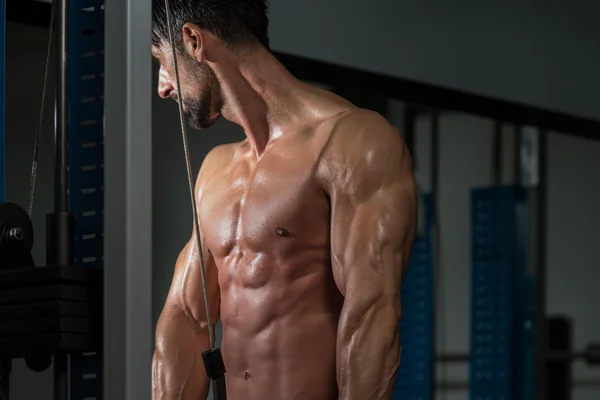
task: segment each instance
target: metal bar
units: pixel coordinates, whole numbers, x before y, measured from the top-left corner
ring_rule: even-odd
[[[54,355],[53,364],[53,400],[68,400],[68,355],[60,350]]]
[[[535,271],[535,303],[534,326],[534,363],[535,375],[534,379],[535,395],[536,400],[547,400],[546,390],[547,378],[546,362],[548,349],[547,336],[546,283],[546,245],[547,241],[546,234],[547,219],[546,215],[547,199],[546,165],[547,161],[546,140],[546,134],[538,128],[536,135],[538,139],[537,154],[538,181],[534,192],[535,196],[536,223],[534,229],[536,241],[535,246],[536,261],[534,265]]]
[[[416,125],[417,111],[415,106],[411,105],[404,105],[403,125],[402,134],[408,148],[410,152],[413,157],[413,167],[415,170],[418,166],[416,158],[415,147],[415,135]]]
[[[436,355],[435,359],[436,363],[468,363],[470,360],[470,355],[467,353],[448,353],[446,354],[440,354]]]
[[[492,181],[494,185],[500,185],[502,182],[502,165],[503,146],[502,137],[503,123],[499,121],[495,121],[493,134],[494,138],[492,148],[492,158],[493,162],[492,167]]]
[[[0,82],[0,202],[5,201],[6,161],[6,153],[5,149],[6,143],[6,137],[5,133],[6,129],[6,24],[7,20],[6,7],[6,0],[0,0]]]
[[[431,112],[431,183],[433,192],[437,195],[439,195],[438,191],[439,189],[439,172],[440,156],[439,133],[440,132],[439,125],[439,113],[436,109]],[[435,201],[439,204],[439,199]],[[438,208],[436,205],[436,211]]]
[[[56,31],[58,47],[57,57],[58,57],[56,101],[56,112],[57,110],[55,145],[55,212],[60,213],[66,213],[69,211],[68,192],[68,144],[69,140],[68,119],[69,112],[68,103],[68,22],[69,0],[59,0],[56,25],[58,28]]]
[[[586,361],[587,356],[585,351],[568,352],[566,351],[548,351],[546,354],[546,360],[553,361],[562,361],[566,360],[577,361]],[[470,354],[466,353],[449,353],[445,354],[440,354],[436,355],[435,359],[436,363],[451,363],[449,364],[458,363],[466,363],[470,361]]]
[[[105,309],[104,346],[104,398],[118,400],[151,399],[151,373],[153,324],[151,311],[152,305],[152,137],[151,110],[152,106],[151,79],[151,22],[152,2],[145,0],[105,0],[105,9],[105,37],[105,122],[104,135],[105,157],[105,171],[104,216],[105,222],[104,249]]]
[[[515,185],[519,185],[521,182],[521,170],[522,158],[520,150],[521,148],[521,131],[519,127],[515,127],[515,139],[513,149],[514,154],[513,163],[513,177],[512,181]]]
[[[534,380],[535,400],[546,400],[546,353],[548,352],[547,339],[546,302],[546,164],[546,136],[538,127],[530,126],[521,126],[519,130],[518,154],[519,166],[519,184],[526,189],[528,196],[528,204],[530,217],[529,242],[526,249],[528,273],[534,280],[533,308],[531,318],[533,325],[533,360],[525,360],[532,363],[533,376],[529,378]]]
[[[222,375],[212,380],[212,386],[213,400],[227,400],[225,375]]]
[[[584,351],[573,352],[563,351],[558,351],[554,350],[547,352],[546,359],[550,361],[562,361],[567,360],[576,361],[581,360],[586,361],[586,352]]]
[[[11,400],[12,396],[12,359],[0,359],[0,400]]]
[[[433,243],[432,249],[434,270],[434,312],[433,321],[434,331],[440,334],[434,336],[434,351],[446,352],[446,320],[445,301],[444,270],[441,264],[441,207],[440,184],[440,115],[439,111],[434,109],[429,112],[431,124],[431,185],[434,196],[434,220]],[[434,369],[436,372],[435,376],[442,380],[447,380],[447,370],[445,364],[439,369]],[[443,392],[442,399],[446,400],[446,394]]]
[[[71,250],[73,238],[70,237],[68,226],[57,219],[69,213],[68,190],[68,149],[69,135],[68,128],[69,124],[68,117],[68,31],[69,0],[58,0],[58,10],[55,14],[55,22],[58,47],[57,56],[57,63],[56,114],[55,147],[55,170],[54,207],[55,215],[48,220],[49,235],[57,235],[52,239],[47,238],[48,261],[60,265],[71,265]],[[53,396],[54,400],[68,400],[68,355],[59,350],[54,356],[53,370],[54,374]]]
[[[564,352],[566,356],[573,351],[572,345],[573,339],[572,330],[573,324],[570,318],[562,316],[553,316],[548,319],[548,344],[549,352],[546,366],[547,370],[547,385],[546,392],[548,395],[548,400],[572,400],[572,392],[571,388],[572,382],[572,362],[567,358],[559,359],[561,358],[553,359],[552,357],[554,352]]]
[[[439,390],[467,391],[469,388],[469,381],[438,381],[435,385],[436,389]],[[600,388],[600,379],[596,378],[581,378],[572,380],[572,387],[583,388]]]

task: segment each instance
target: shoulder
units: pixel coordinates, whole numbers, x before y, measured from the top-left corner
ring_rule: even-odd
[[[332,135],[332,139],[340,139],[340,136],[350,135],[352,138],[371,142],[373,138],[388,139],[393,139],[399,137],[399,131],[384,117],[380,114],[370,110],[358,108],[354,108],[338,115],[333,126]]]
[[[236,152],[240,147],[242,143],[230,143],[216,146],[207,153],[203,161],[199,172],[196,179],[196,191],[199,195],[206,182],[210,180],[218,171],[222,171],[226,166],[230,164]]]
[[[363,109],[355,109],[340,115],[333,125],[328,141],[321,155],[319,162],[319,174],[324,180],[325,186],[354,183],[359,185],[361,181],[369,180],[373,183],[380,182],[392,174],[412,174],[412,160],[405,143],[399,131],[382,116],[375,112]]]
[[[200,173],[207,172],[212,170],[216,167],[229,163],[233,157],[237,149],[240,147],[241,143],[231,143],[219,145],[210,150],[205,157],[201,166]]]

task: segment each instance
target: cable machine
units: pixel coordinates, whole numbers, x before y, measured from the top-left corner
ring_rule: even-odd
[[[2,400],[11,399],[11,359],[24,358],[33,371],[43,371],[52,365],[54,377],[53,396],[55,400],[102,398],[102,366],[101,362],[103,302],[102,255],[103,154],[102,150],[103,34],[102,4],[98,1],[62,0],[53,3],[50,21],[47,62],[40,117],[34,148],[30,197],[28,212],[19,205],[5,202],[0,205],[0,356],[2,360]],[[50,50],[53,41],[57,49],[57,65],[55,111],[55,134],[54,211],[46,217],[46,266],[36,266],[31,255],[34,233],[30,218],[33,211],[38,156]],[[2,54],[5,58],[4,35],[7,20],[2,12]],[[6,4],[3,0],[1,9],[5,11]],[[2,84],[5,79],[3,62]],[[2,100],[2,113],[6,106]]]

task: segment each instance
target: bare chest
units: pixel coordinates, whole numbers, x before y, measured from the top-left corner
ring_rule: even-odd
[[[314,175],[314,163],[302,156],[273,153],[267,154],[255,165],[245,162],[235,163],[221,173],[215,175],[207,186],[200,203],[199,215],[207,246],[215,258],[221,259],[236,253],[268,254],[279,256],[285,256],[303,248],[317,248],[326,246],[329,239],[329,203],[324,191],[320,188]]]

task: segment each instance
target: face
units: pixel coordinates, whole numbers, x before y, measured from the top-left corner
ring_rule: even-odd
[[[177,59],[182,96],[181,103],[189,124],[192,128],[197,129],[207,128],[214,124],[221,114],[222,104],[220,93],[220,88],[217,78],[210,66],[205,63],[200,63],[186,53],[178,53]],[[158,87],[159,96],[164,99],[178,100],[176,80],[172,58],[172,53],[169,46],[165,45],[159,47],[153,46],[151,51],[160,64]]]

